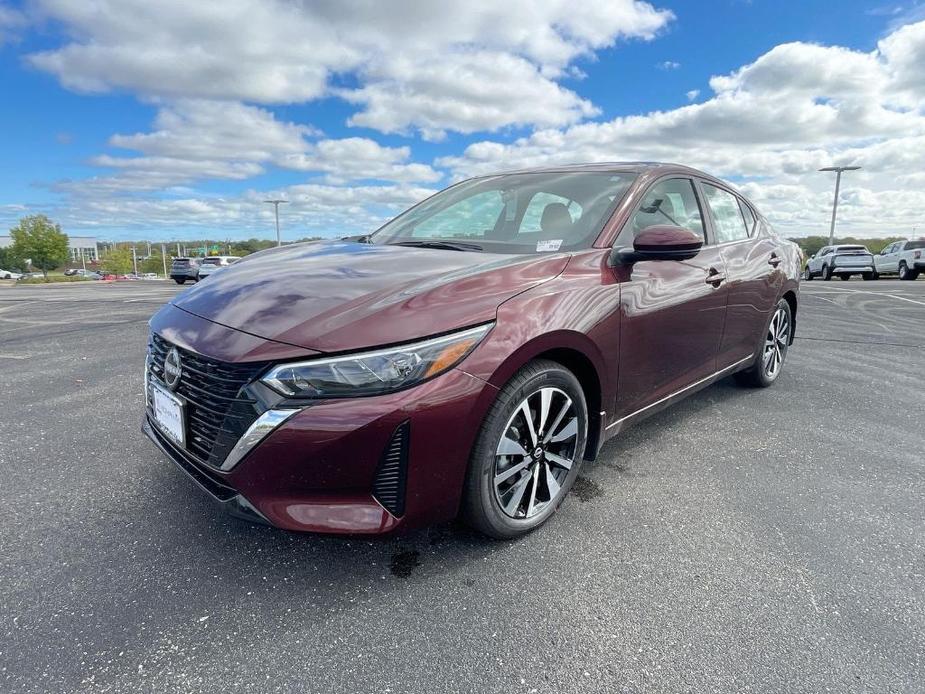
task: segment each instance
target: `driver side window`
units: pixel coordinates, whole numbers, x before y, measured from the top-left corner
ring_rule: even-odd
[[[642,203],[631,220],[629,226],[632,230],[634,238],[645,229],[654,226],[669,225],[687,228],[705,240],[700,210],[691,179],[678,178],[665,180],[656,184],[646,193]]]

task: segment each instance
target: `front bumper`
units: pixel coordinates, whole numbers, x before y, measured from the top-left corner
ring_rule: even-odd
[[[458,511],[469,456],[478,428],[497,391],[484,381],[454,368],[430,381],[410,389],[387,395],[319,402],[293,413],[253,444],[243,446],[243,453],[227,471],[201,463],[162,435],[146,414],[142,428],[152,441],[225,510],[237,516],[291,530],[351,534],[379,534],[451,519]],[[403,506],[401,514],[391,513],[374,494],[383,456],[399,427],[407,427]]]

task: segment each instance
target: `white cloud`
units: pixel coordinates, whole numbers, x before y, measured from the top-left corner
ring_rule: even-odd
[[[694,101],[700,94],[700,89],[694,89],[686,92],[686,96],[689,101]]]
[[[302,171],[323,174],[332,182],[371,180],[432,182],[441,177],[429,165],[410,162],[410,147],[389,148],[367,138],[324,139],[311,141],[321,133],[311,126],[279,121],[269,110],[234,102],[184,99],[158,110],[152,132],[111,136],[109,143],[112,147],[139,152],[138,156],[99,155],[90,160],[93,165],[116,170],[114,174],[58,185],[59,189],[82,193],[109,194],[125,191],[157,190],[209,179],[243,180],[263,173],[269,165]]]
[[[30,55],[32,65],[54,74],[70,89],[93,92],[119,88],[154,97],[228,99],[267,104],[304,102],[329,94],[332,75],[355,75],[361,82],[350,98],[366,107],[353,121],[392,132],[416,126],[436,135],[445,129],[492,130],[512,124],[563,125],[595,113],[591,105],[555,81],[570,72],[569,62],[626,38],[652,39],[674,16],[638,0],[620,0],[584,5],[579,12],[568,0],[471,0],[465,3],[423,3],[413,0],[376,3],[353,0],[335,3],[298,3],[281,0],[229,0],[219,3],[193,3],[177,0],[153,3],[143,0],[36,0],[40,13],[63,24],[71,38],[65,45]],[[411,110],[392,95],[396,88],[413,101]],[[543,108],[530,107],[537,96],[546,99]],[[440,108],[443,97],[452,105]]]
[[[290,201],[281,214],[284,239],[291,239],[314,235],[338,236],[370,232],[398,212],[434,192],[430,189],[397,184],[373,186],[334,186],[318,184],[305,184],[272,191],[248,191],[242,195],[230,197],[206,197],[144,198],[129,196],[83,196],[54,216],[66,227],[87,227],[122,230],[123,234],[136,228],[155,238],[170,236],[177,227],[203,229],[203,234],[219,233],[232,238],[242,238],[251,235],[264,235],[273,227],[273,209],[262,201],[270,197],[281,197]]]
[[[657,65],[658,68],[667,71],[679,69],[681,66],[680,62],[668,60],[662,62]]]
[[[925,22],[901,28],[884,39],[873,53],[801,43],[781,44],[739,70],[710,79],[714,95],[706,101],[672,110],[575,125],[562,129],[543,129],[509,144],[482,140],[469,146],[462,156],[442,157],[437,163],[453,169],[455,177],[557,162],[653,159],[688,163],[719,175],[752,181],[747,189],[769,204],[765,210],[791,234],[822,230],[827,220],[824,211],[831,202],[831,181],[816,169],[835,163],[860,163],[865,168],[844,182],[852,194],[839,215],[844,224],[865,224],[870,231],[887,234],[913,222],[915,205],[925,205],[925,195],[920,188],[902,189],[900,177],[925,166],[925,86],[919,67],[925,63]],[[777,185],[788,185],[805,192],[789,207],[767,192]],[[890,207],[877,203],[878,194]]]
[[[21,12],[5,5],[0,5],[0,47],[17,39],[21,30],[26,26],[26,18]]]
[[[418,61],[401,56],[388,59],[368,72],[370,83],[356,91],[342,93],[348,100],[365,105],[364,110],[349,119],[351,125],[370,127],[388,133],[405,131],[411,127],[418,128],[427,139],[441,140],[446,129],[467,133],[490,130],[511,125],[559,126],[571,123],[599,113],[593,105],[542,74],[539,68],[524,58],[501,52],[480,51],[451,54],[439,60]]]

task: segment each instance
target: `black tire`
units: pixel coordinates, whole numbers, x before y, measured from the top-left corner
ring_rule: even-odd
[[[174,278],[175,282],[180,285],[181,285],[185,284],[186,280],[187,279]]]
[[[467,523],[485,535],[497,539],[511,539],[525,534],[540,526],[553,515],[566,496],[580,470],[587,438],[588,414],[584,394],[578,379],[560,364],[549,360],[535,360],[522,367],[501,390],[483,422],[471,453],[462,503],[462,516]],[[543,482],[543,488],[549,498],[544,507],[531,517],[514,518],[502,508],[501,494],[496,492],[495,483],[496,465],[499,458],[498,449],[503,437],[513,438],[520,433],[514,423],[519,415],[522,403],[539,395],[541,388],[554,388],[571,399],[577,428],[570,441],[574,438],[571,468],[560,471],[559,491],[553,496],[547,482]],[[543,466],[554,467],[541,458],[529,453],[522,456],[514,454],[524,463],[531,461],[517,479],[518,483],[527,477],[534,478],[529,466],[536,465],[537,478]],[[543,433],[537,432],[541,442]],[[515,515],[520,507],[517,501]],[[550,408],[549,418],[554,417]]]
[[[823,281],[830,281],[832,276],[832,272],[828,265],[824,265],[822,269],[822,277]]]
[[[759,341],[755,360],[748,369],[738,372],[734,376],[735,380],[741,385],[749,387],[770,387],[779,377],[786,359],[789,343],[793,337],[793,315],[789,304],[783,297],[778,302],[768,319]],[[773,373],[769,373],[764,358],[766,342],[771,330],[771,324],[778,311],[783,311],[786,318],[788,329],[788,335],[787,344],[781,346],[781,354],[779,366]]]
[[[873,271],[874,272],[866,272],[862,273],[862,279],[865,281],[869,281],[878,280],[879,276],[877,272]]]
[[[802,278],[805,281],[812,281],[813,277],[813,275],[809,268],[809,266],[806,266],[803,271]]]
[[[917,279],[919,273],[915,270],[910,270],[903,260],[899,265],[898,271],[898,275],[900,280],[909,281],[913,281]]]
[[[842,281],[846,281],[850,280],[851,275],[847,274],[842,274],[841,273],[840,278]]]

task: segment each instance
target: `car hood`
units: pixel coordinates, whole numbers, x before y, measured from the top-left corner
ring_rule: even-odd
[[[493,320],[498,306],[506,300],[561,273],[568,261],[568,254],[514,255],[390,246],[338,241],[292,245],[247,257],[175,297],[172,304],[188,313],[259,337],[323,352],[340,352],[403,342]]]

